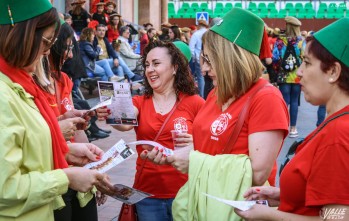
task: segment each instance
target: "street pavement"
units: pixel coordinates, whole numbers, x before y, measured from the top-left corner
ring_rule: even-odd
[[[305,101],[302,93],[301,99],[301,103],[299,109],[297,124],[297,128],[299,133],[299,137],[304,137],[316,128],[317,112],[317,107],[313,106]],[[121,183],[130,186],[132,186],[134,180],[136,155],[132,156],[132,157],[121,164],[113,168],[107,172],[109,175],[113,184]],[[113,130],[111,134],[108,138],[98,140],[93,142],[95,144],[101,148],[106,151],[113,145],[121,139],[123,139],[127,142],[130,142],[136,140],[134,130],[126,132],[120,132],[107,125],[102,121],[97,123],[101,128]],[[98,207],[98,213],[99,221],[117,221],[117,217],[119,213],[122,204],[121,202],[110,197],[109,196],[107,202],[103,205]],[[283,160],[290,146],[295,140],[297,138],[291,138],[287,137],[285,140],[282,150],[281,150],[277,161],[278,167]],[[91,96],[95,98],[88,99],[89,103],[92,105],[96,104],[99,100],[95,97],[98,96],[96,91],[94,91],[95,95]],[[278,185],[278,178],[277,183]]]

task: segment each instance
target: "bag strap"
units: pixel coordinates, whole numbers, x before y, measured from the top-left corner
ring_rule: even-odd
[[[230,136],[226,145],[222,151],[222,154],[229,154],[234,146],[240,133],[247,115],[248,110],[252,99],[261,89],[267,86],[273,86],[269,83],[264,83],[266,84],[261,85],[255,89],[255,91],[248,97],[246,102],[244,106],[239,114],[237,122],[231,135]]]
[[[309,138],[303,141],[305,142],[302,143],[306,143],[313,139],[327,124],[336,119],[344,115],[345,115],[349,114],[349,112],[344,112],[342,113],[337,115],[326,121],[319,127],[318,128],[316,132]],[[295,154],[296,150],[299,145],[295,145],[295,147],[294,148],[290,148],[287,154],[285,155],[288,156]]]
[[[177,107],[183,99],[184,98],[182,98],[178,100],[173,107],[163,123],[156,136],[153,141],[156,141],[159,137],[167,123],[172,115],[176,109]],[[145,164],[147,160],[148,159],[145,159],[142,164],[139,174],[135,179],[134,186],[134,188],[139,181],[143,171]]]

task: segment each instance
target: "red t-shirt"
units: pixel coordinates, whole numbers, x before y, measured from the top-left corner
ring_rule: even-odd
[[[143,55],[144,48],[148,45],[149,41],[148,36],[147,34],[143,34],[140,39],[140,55]]]
[[[334,204],[349,205],[349,181],[348,177],[349,171],[349,165],[348,161],[349,157],[349,115],[345,115],[330,122],[317,134],[308,142],[307,141],[316,131],[312,132],[298,148],[295,157],[287,164],[282,172],[280,179],[280,201],[279,210],[302,215],[319,216],[320,209],[325,205]],[[349,105],[341,110],[326,118],[329,119],[340,113],[349,111]]]
[[[278,38],[269,37],[268,40],[269,38],[269,43],[271,50],[273,50],[275,43],[277,39]]]
[[[223,112],[217,104],[217,98],[213,91],[209,94],[205,104],[195,119],[193,126],[194,147],[198,151],[212,155],[221,154],[221,153],[234,129],[238,119],[238,116],[246,102],[253,89],[266,82],[265,80],[260,79],[247,93],[234,102]],[[248,142],[248,135],[258,132],[273,130],[284,130],[285,137],[287,136],[289,119],[287,108],[280,92],[278,89],[272,86],[266,86],[254,95],[251,101],[249,109],[243,126],[231,154],[244,154],[249,155]],[[274,167],[268,182],[272,185],[274,185],[276,172],[276,161]]]
[[[157,165],[151,162],[147,161],[144,167],[140,178],[136,188],[154,195],[154,198],[174,198],[179,190],[187,180],[187,175],[181,173],[170,165]],[[171,130],[181,127],[183,129],[187,129],[189,134],[192,134],[192,125],[195,117],[205,101],[200,96],[195,95],[193,96],[185,96],[172,115],[163,130],[157,141],[159,143],[166,147],[173,149],[173,144]],[[169,114],[162,115],[156,112],[154,106],[152,98],[145,98],[145,96],[135,96],[133,99],[133,104],[139,111],[138,120],[139,126],[135,128],[137,140],[154,140],[163,123]],[[137,158],[136,177],[139,176],[139,171],[143,163],[143,159]],[[137,146],[137,151],[139,155],[144,149],[141,146]]]
[[[70,96],[72,91],[73,83],[69,77],[63,72],[61,72],[62,76],[61,81],[56,81],[56,86],[58,87],[55,89],[60,91],[60,108],[58,107],[56,94],[51,94],[45,91],[44,95],[45,94],[50,105],[55,113],[57,117],[66,112],[74,109],[74,106],[72,101],[71,100]]]
[[[108,26],[107,37],[109,42],[112,43],[112,41],[118,39],[119,35],[120,35],[118,30],[116,29],[115,31],[109,24]]]

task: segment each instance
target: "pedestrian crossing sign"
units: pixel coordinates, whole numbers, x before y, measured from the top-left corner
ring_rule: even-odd
[[[196,25],[198,25],[198,21],[200,20],[204,20],[208,23],[206,24],[209,24],[209,13],[207,12],[196,12]]]

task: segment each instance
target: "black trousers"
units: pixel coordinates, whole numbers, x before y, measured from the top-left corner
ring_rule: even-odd
[[[67,193],[62,196],[64,201],[66,205],[65,207],[59,210],[54,210],[54,215],[55,221],[98,221],[97,208],[96,201],[95,197],[89,201],[87,205],[84,207],[80,207],[80,205],[77,196],[76,198],[77,191],[73,190],[69,188]]]

